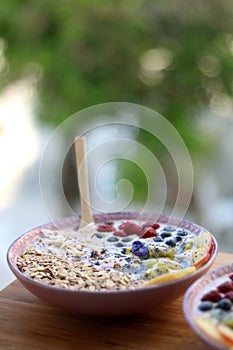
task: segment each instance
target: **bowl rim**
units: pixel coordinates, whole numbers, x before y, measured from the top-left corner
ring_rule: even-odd
[[[74,215],[70,216],[66,216],[56,220],[40,225],[25,232],[15,239],[10,245],[7,251],[7,262],[9,267],[16,277],[20,276],[22,280],[44,289],[50,290],[65,291],[71,294],[80,293],[78,294],[103,295],[137,293],[147,290],[150,291],[155,289],[159,289],[164,286],[172,286],[187,280],[192,276],[193,278],[197,275],[202,275],[204,271],[210,267],[216,259],[218,251],[218,244],[216,239],[212,233],[213,247],[209,260],[202,266],[189,275],[182,277],[178,279],[149,286],[143,287],[137,287],[133,289],[111,290],[96,290],[92,291],[88,290],[76,290],[54,286],[32,279],[20,271],[12,260],[11,256],[14,245],[27,235],[38,232],[49,227],[58,228],[60,224],[65,228],[69,227],[69,226],[73,220],[78,220],[76,224],[80,221],[81,217],[80,215]],[[194,233],[201,232],[209,232],[206,228],[185,219],[181,219],[177,217],[149,212],[125,211],[125,212],[94,213],[93,216],[95,220],[110,216],[132,216],[125,220],[132,220],[138,219],[145,220],[144,216],[155,219],[162,223],[169,223],[175,226],[174,221],[177,226],[186,229],[190,226],[194,227]]]

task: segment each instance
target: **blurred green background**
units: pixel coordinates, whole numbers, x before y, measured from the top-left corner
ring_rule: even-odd
[[[33,91],[31,111],[36,128],[48,128],[52,130],[72,114],[86,107],[108,102],[131,102],[152,108],[167,118],[177,129],[187,146],[191,156],[194,168],[195,182],[193,196],[188,217],[194,219],[225,237],[225,242],[232,238],[233,218],[232,151],[232,124],[233,104],[232,100],[233,86],[233,8],[231,0],[199,0],[195,1],[181,0],[166,1],[138,0],[111,1],[63,0],[58,1],[42,0],[1,0],[0,5],[0,83],[3,93],[10,84],[20,81],[26,81]],[[146,188],[143,181],[143,174],[135,166],[121,162],[121,172],[116,176],[129,178],[136,190],[134,194],[136,203],[144,200]],[[64,186],[67,197],[72,201],[76,179],[72,157],[67,155],[64,174]],[[162,165],[166,168],[166,156],[162,147],[147,133],[142,131],[137,134],[137,140],[157,154],[160,152]],[[168,162],[166,175],[169,189],[173,187],[172,171]],[[4,124],[1,116],[0,123],[0,136],[4,137]],[[174,200],[172,190],[168,194],[168,204],[172,204]]]
[[[172,121],[184,137],[190,147],[194,149],[202,144],[199,134],[189,128],[198,109],[208,105],[218,108],[218,101],[214,101],[215,95],[221,92],[221,97],[226,99],[232,95],[232,56],[233,52],[232,21],[232,1],[157,1],[127,0],[114,2],[104,1],[85,1],[64,0],[53,2],[44,0],[32,1],[2,0],[0,6],[0,27],[2,52],[1,57],[1,87],[5,86],[10,81],[24,77],[29,78],[35,83],[39,93],[38,113],[40,118],[46,122],[57,124],[78,110],[99,103],[117,101],[124,101],[138,103],[154,108]]]

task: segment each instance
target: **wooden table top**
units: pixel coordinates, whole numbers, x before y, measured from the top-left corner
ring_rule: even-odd
[[[81,316],[73,316],[52,307],[44,303],[30,293],[16,280],[0,293],[0,349],[7,350],[64,350],[81,349],[88,350],[90,349],[103,350],[111,348],[116,350],[139,349],[150,350],[154,349],[163,350],[207,350],[208,348],[193,332],[187,324],[182,312],[182,298],[180,298],[166,307],[142,315],[125,318],[111,319],[88,318]],[[233,254],[219,253],[215,262],[213,268],[233,262]]]

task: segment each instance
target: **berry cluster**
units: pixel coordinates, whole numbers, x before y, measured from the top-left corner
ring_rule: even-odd
[[[160,226],[159,224],[154,222],[146,223],[145,223],[141,226],[135,223],[130,221],[127,221],[120,224],[116,229],[113,225],[113,223],[109,223],[101,224],[97,227],[97,231],[100,232],[113,232],[113,234],[117,236],[122,237],[130,235],[136,235],[140,238],[146,238],[157,237],[158,233],[156,231]]]
[[[218,308],[227,311],[231,310],[233,305],[233,274],[230,274],[228,280],[224,282],[219,285],[214,289],[208,292],[202,296],[200,305],[199,306],[199,310],[202,311],[209,311],[213,309],[214,308]]]

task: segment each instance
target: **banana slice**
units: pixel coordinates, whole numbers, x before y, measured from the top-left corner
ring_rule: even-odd
[[[148,281],[143,284],[143,287],[150,286],[157,284],[163,283],[175,280],[186,276],[192,273],[196,270],[196,268],[195,266],[191,266],[183,269],[172,272],[166,273],[162,275],[156,277]]]

